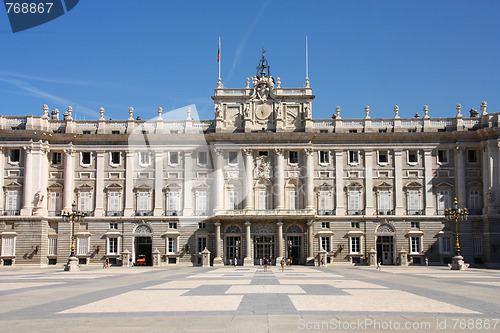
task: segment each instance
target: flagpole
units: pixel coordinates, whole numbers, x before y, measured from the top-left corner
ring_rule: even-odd
[[[306,48],[305,52],[306,68],[306,78],[308,78],[308,36],[306,36],[306,43],[305,48]]]
[[[220,82],[221,76],[221,64],[220,60],[221,46],[221,37],[219,37],[219,44],[218,61],[218,78]]]

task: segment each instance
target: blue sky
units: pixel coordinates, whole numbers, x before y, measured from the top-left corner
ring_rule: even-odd
[[[159,105],[166,111],[195,104],[201,119],[214,119],[211,96],[218,77],[217,51],[219,35],[222,39],[222,82],[228,88],[244,88],[246,78],[255,74],[262,47],[266,48],[272,76],[281,77],[282,87],[302,87],[305,79],[305,35],[309,40],[309,78],[316,98],[313,104],[313,118],[330,118],[337,105],[341,106],[343,118],[360,118],[364,116],[364,105],[370,105],[372,118],[392,118],[394,105],[399,105],[401,117],[412,117],[417,112],[423,115],[423,105],[429,105],[430,117],[454,117],[456,103],[461,103],[464,115],[468,115],[470,108],[478,109],[482,100],[488,101],[488,112],[500,112],[500,1],[196,1],[82,0],[74,9],[61,17],[45,24],[22,32],[12,33],[5,12],[0,15],[0,115],[41,115],[43,103],[63,111],[71,104],[76,119],[97,119],[99,107],[105,107],[105,118],[127,119],[129,106],[134,107],[136,116],[146,119],[153,118]]]

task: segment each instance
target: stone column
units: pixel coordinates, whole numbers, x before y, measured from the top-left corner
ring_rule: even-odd
[[[223,266],[224,264],[221,255],[221,222],[219,221],[214,222],[215,228],[215,256],[213,265],[216,266]]]
[[[32,177],[33,171],[33,149],[31,145],[30,146],[24,147],[25,151],[25,163],[24,174],[23,195],[24,193],[23,200],[23,207],[21,210],[21,215],[28,216],[32,215],[32,205],[33,195],[32,191],[33,181]]]
[[[193,214],[192,197],[192,151],[184,151],[184,177],[183,196],[184,200],[183,211],[183,216],[189,216]]]
[[[163,214],[163,183],[163,152],[155,151],[154,154],[155,161],[155,165],[154,192],[154,216],[162,216]]]
[[[96,170],[95,201],[95,205],[94,216],[98,217],[103,216],[104,212],[103,204],[104,186],[104,158],[105,152],[101,151],[97,151],[96,164]]]
[[[314,222],[311,220],[310,219],[307,223],[308,229],[308,255],[306,261],[306,265],[315,265],[313,253],[313,228]]]
[[[336,211],[336,215],[342,216],[345,215],[345,198],[344,193],[343,170],[344,166],[343,157],[343,150],[335,150],[335,186],[336,208],[335,206]]]
[[[399,216],[404,214],[404,200],[403,189],[402,176],[403,178],[402,171],[402,149],[394,149],[394,180],[395,214]]]
[[[246,173],[245,178],[245,191],[246,197],[244,207],[247,210],[254,210],[254,203],[253,180],[253,153],[252,149],[242,149],[245,157],[245,169]]]
[[[465,171],[465,147],[456,147],[455,162],[456,160],[456,169],[457,171],[455,179],[455,186],[457,190],[457,194],[456,195],[459,203],[461,207],[465,207],[467,203],[466,187],[465,180],[466,176]]]
[[[425,204],[425,215],[434,215],[434,198],[432,190],[432,184],[433,174],[431,149],[424,149],[424,182]]]
[[[129,217],[134,215],[133,201],[134,195],[133,191],[134,187],[133,175],[134,169],[134,153],[131,151],[126,151],[126,158],[125,181],[125,194],[124,192],[125,199],[124,216],[129,216]]]
[[[216,156],[215,167],[215,192],[213,193],[215,197],[214,206],[214,214],[223,209],[224,197],[224,169],[223,150],[215,147],[214,151]]]
[[[248,219],[245,223],[245,228],[246,226],[245,233],[245,246],[246,252],[245,250],[244,266],[249,266],[254,264],[252,259],[251,256],[251,223]]]
[[[74,157],[75,153],[72,147],[68,147],[70,148],[64,150],[64,182],[63,205],[63,211],[72,211],[72,203],[74,199]]]
[[[41,203],[39,203],[39,210],[41,215],[46,215],[48,208],[48,203],[49,199],[47,190],[48,186],[49,161],[48,156],[49,151],[47,143],[41,150],[41,158],[40,177],[40,192],[43,199]]]
[[[276,260],[276,265],[280,265],[281,257],[282,259],[284,255],[283,252],[284,247],[283,230],[283,223],[284,222],[280,221],[278,223],[277,221],[278,231],[278,256]]]
[[[306,190],[306,202],[305,209],[314,209],[314,163],[313,154],[314,150],[311,148],[305,148],[306,158],[306,182],[305,186]]]
[[[276,197],[277,195],[276,205],[275,209],[285,209],[284,190],[284,150],[280,148],[277,149],[275,149],[276,163],[276,171],[275,175],[277,190]]]
[[[497,175],[494,171],[498,169],[498,144],[496,140],[488,140],[489,172],[489,186],[491,194],[490,197],[490,202],[489,211],[494,214],[496,214],[499,200],[499,184]],[[465,202],[460,204],[464,207]]]
[[[373,183],[373,170],[372,172],[373,164],[373,151],[369,150],[364,150],[365,158],[365,211],[365,215],[372,216],[374,213],[375,206],[374,206]]]
[[[3,210],[4,208],[4,200],[5,202],[4,195],[4,168],[5,158],[4,156],[5,152],[1,146],[0,148],[0,210]]]

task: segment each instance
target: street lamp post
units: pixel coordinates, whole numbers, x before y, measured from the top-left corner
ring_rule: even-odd
[[[77,205],[75,201],[73,201],[72,206],[72,212],[63,211],[61,215],[64,222],[71,222],[71,251],[69,259],[67,264],[65,267],[65,271],[79,271],[78,260],[75,255],[75,221],[79,222],[83,222],[85,214],[81,211],[77,211]]]
[[[461,255],[459,239],[459,231],[458,222],[461,221],[466,222],[468,214],[467,208],[460,209],[459,207],[457,198],[454,198],[453,204],[452,208],[445,209],[445,214],[446,220],[451,222],[455,221],[455,230],[456,238],[455,251],[455,255],[453,258],[452,264],[449,265],[452,270],[463,270],[468,268],[469,264],[464,263],[463,258]]]

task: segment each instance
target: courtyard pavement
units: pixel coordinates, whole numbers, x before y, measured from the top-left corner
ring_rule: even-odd
[[[393,267],[383,266],[381,271],[365,266],[332,265],[327,267],[288,266],[283,273],[279,267],[270,267],[266,273],[262,267],[223,267],[219,268],[177,267],[86,268],[79,272],[64,272],[60,267],[39,269],[14,267],[0,269],[0,332],[143,332],[295,332],[314,331],[351,332],[500,332],[500,270],[472,269],[465,271],[452,271],[445,267],[431,266]]]

